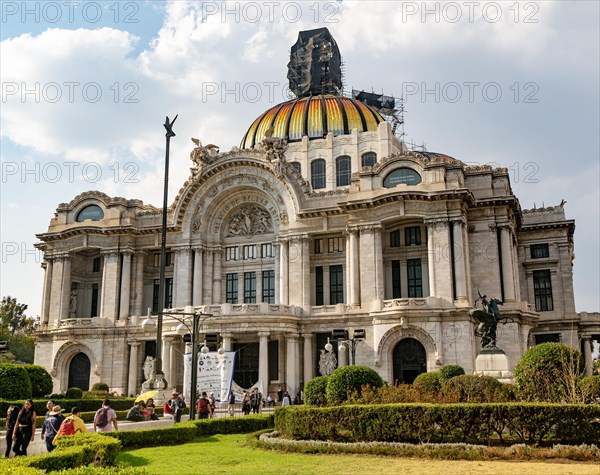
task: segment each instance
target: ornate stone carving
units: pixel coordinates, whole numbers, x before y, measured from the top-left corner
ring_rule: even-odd
[[[246,205],[232,216],[227,226],[226,236],[244,236],[267,233],[273,231],[273,225],[271,217],[269,213],[260,207],[252,205]]]
[[[195,166],[190,169],[191,171],[192,177],[196,177],[202,173],[203,166],[212,163],[215,159],[219,151],[219,147],[213,144],[208,144],[207,146],[203,146],[200,140],[196,138],[191,139],[196,146],[190,154],[190,158]]]

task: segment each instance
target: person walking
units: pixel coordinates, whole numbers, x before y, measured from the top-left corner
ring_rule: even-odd
[[[253,390],[252,394],[250,396],[250,403],[252,410],[253,414],[258,414],[260,411],[260,407],[262,399],[262,394],[257,390],[259,389],[255,387]]]
[[[27,399],[24,405],[18,413],[16,425],[12,436],[14,441],[13,450],[15,452],[15,456],[27,456],[27,448],[32,440],[34,440],[36,424],[36,415],[33,402],[31,399]]]
[[[196,410],[199,419],[204,419],[208,418],[212,416],[213,410],[211,403],[207,396],[207,392],[202,392],[201,396],[198,400],[196,404]]]
[[[6,442],[5,457],[8,458],[10,454],[13,443],[13,435],[16,425],[19,412],[19,407],[12,405],[10,405],[7,411],[6,420],[6,436],[5,434]]]
[[[184,401],[180,398],[178,392],[173,392],[172,397],[169,403],[170,408],[173,415],[174,423],[177,423],[181,421],[181,417],[183,413],[186,406]]]
[[[52,452],[55,447],[53,441],[57,434],[59,430],[61,425],[65,418],[62,414],[63,410],[60,405],[53,405],[51,410],[48,411],[48,415],[45,420],[42,427],[42,440],[45,440],[46,447],[48,452]]]
[[[244,415],[248,415],[250,412],[250,396],[247,391],[244,391],[243,395],[242,404],[242,410]]]
[[[229,415],[233,417],[235,413],[235,401],[236,403],[235,393],[232,391],[230,391],[229,399],[228,410]]]
[[[96,413],[94,417],[93,426],[94,432],[111,432],[114,427],[114,431],[118,431],[118,426],[116,414],[114,410],[110,406],[110,400],[106,398],[103,402],[102,406]]]
[[[50,416],[50,412],[54,409],[55,403],[51,398],[46,404],[47,411],[46,412],[44,416],[44,421],[42,425],[41,437],[41,441],[45,439],[46,431],[46,422]]]
[[[283,397],[282,403],[282,407],[290,406],[291,402],[291,398],[288,392],[289,391],[285,391]]]

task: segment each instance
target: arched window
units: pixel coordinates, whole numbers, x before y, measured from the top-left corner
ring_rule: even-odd
[[[336,186],[346,186],[350,185],[351,171],[351,161],[349,156],[341,156],[336,159]]]
[[[104,218],[104,213],[102,209],[97,205],[89,205],[82,209],[78,214],[76,218],[77,222],[82,222],[86,220],[98,221]]]
[[[318,189],[322,189],[326,187],[326,165],[324,159],[318,159],[311,162],[311,185],[314,190]]]
[[[299,173],[303,172],[301,170],[301,163],[296,161],[290,163]]]
[[[368,152],[364,154],[363,154],[361,158],[362,167],[371,167],[375,165],[377,161],[377,157],[376,153],[372,152]]]

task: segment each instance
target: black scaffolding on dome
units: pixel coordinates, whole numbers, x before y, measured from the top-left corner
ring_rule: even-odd
[[[342,88],[342,61],[340,52],[336,42],[327,28],[320,28],[300,32],[296,44],[292,46],[288,66],[288,76],[290,90],[299,98],[313,95],[328,94],[340,95]]]

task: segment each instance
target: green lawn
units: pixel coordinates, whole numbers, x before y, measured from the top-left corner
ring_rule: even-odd
[[[421,475],[438,473],[444,475],[534,475],[600,475],[600,468],[594,464],[543,462],[490,462],[442,461],[358,455],[323,455],[289,454],[262,450],[244,446],[247,436],[242,434],[218,435],[180,446],[147,448],[123,452],[118,457],[118,461],[134,466],[145,467],[150,474],[163,475],[230,474],[257,475],[272,474],[280,475],[303,474],[362,474],[366,475],[401,474]]]

